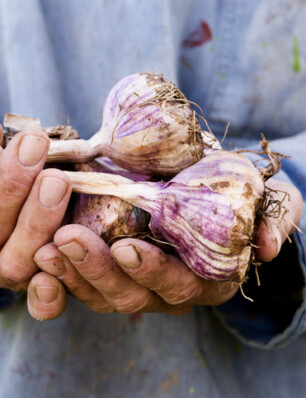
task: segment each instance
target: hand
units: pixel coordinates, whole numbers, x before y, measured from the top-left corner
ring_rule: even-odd
[[[239,286],[235,283],[229,282],[220,283],[207,281],[197,276],[175,257],[165,254],[158,248],[146,242],[135,239],[124,239],[117,242],[110,248],[93,232],[80,225],[69,225],[61,228],[55,235],[54,243],[50,243],[39,249],[35,256],[35,260],[43,272],[38,277],[58,278],[66,288],[68,292],[81,301],[91,309],[103,313],[116,311],[124,313],[149,312],[162,312],[179,315],[188,312],[194,305],[218,305],[230,299],[236,292]],[[302,210],[302,199],[298,190],[290,184],[272,180],[268,182],[270,188],[284,191],[290,194],[283,203],[288,211],[284,217],[282,226],[273,218],[267,218],[259,224],[255,243],[261,247],[256,250],[257,257],[264,261],[271,261],[278,253],[281,245],[289,234],[295,229],[294,224],[298,224]],[[60,303],[56,300],[45,307],[38,302],[36,296],[32,296],[29,302],[29,311],[34,318],[51,319],[59,314],[58,307]],[[273,193],[274,197],[284,198],[284,192]],[[39,282],[33,278],[31,284]],[[276,237],[280,230],[281,238]]]
[[[26,288],[34,274],[39,270],[33,259],[37,250],[52,239],[61,222],[69,200],[71,189],[69,179],[59,170],[42,170],[46,160],[49,144],[49,137],[39,129],[35,129],[21,132],[15,136],[5,149],[0,148],[0,269],[0,287],[18,291]],[[3,132],[1,127],[0,136],[0,143],[2,142]],[[64,292],[62,285],[57,281],[59,288]],[[64,302],[61,298],[61,307]]]
[[[80,225],[67,225],[58,230],[54,237],[54,243],[50,243],[39,249],[35,256],[35,261],[44,272],[38,275],[45,275],[57,277],[63,284],[69,293],[76,297],[91,309],[103,313],[117,311],[123,313],[152,312],[163,312],[177,315],[187,313],[194,305],[217,305],[223,303],[234,295],[238,287],[236,283],[228,282],[220,283],[207,281],[197,276],[175,257],[166,254],[158,248],[144,241],[133,239],[124,239],[117,242],[110,248],[92,231]],[[50,303],[48,306],[49,313],[44,313],[44,308],[37,301],[35,296],[30,296],[29,311],[34,318],[51,319],[50,314],[55,315],[58,303],[54,303],[52,311]],[[37,281],[33,278],[31,284]]]
[[[271,199],[278,200],[282,203],[283,208],[282,212],[283,218],[269,217],[262,219],[258,225],[255,243],[258,247],[255,251],[256,258],[260,261],[264,262],[268,262],[274,259],[280,251],[282,245],[288,237],[290,235],[294,232],[300,221],[303,209],[303,201],[301,193],[296,187],[291,184],[277,180],[273,179],[267,181],[266,186],[271,189]]]

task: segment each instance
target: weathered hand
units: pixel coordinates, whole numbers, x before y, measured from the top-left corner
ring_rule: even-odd
[[[238,285],[231,282],[219,283],[206,281],[196,275],[174,256],[167,255],[160,249],[146,242],[135,239],[124,239],[116,243],[110,248],[94,233],[85,227],[78,225],[67,225],[58,230],[54,238],[54,243],[50,243],[41,248],[35,255],[35,260],[44,273],[57,277],[71,294],[80,300],[94,311],[105,313],[116,311],[123,313],[150,312],[164,312],[172,314],[182,314],[187,312],[195,305],[218,305],[229,299],[236,292]],[[29,306],[30,313],[36,318],[50,319],[49,314],[43,314],[41,305],[37,311],[36,303],[32,300]],[[59,304],[55,302],[54,307]]]
[[[255,243],[258,247],[255,251],[257,259],[263,262],[268,262],[274,259],[280,251],[282,245],[289,235],[293,233],[301,218],[303,209],[303,201],[301,193],[296,187],[291,184],[277,180],[271,179],[266,184],[271,190],[271,198],[280,201],[283,207],[282,213],[284,217],[280,219],[276,217],[267,217],[259,223],[256,236]]]
[[[37,250],[52,239],[55,232],[58,228],[65,213],[71,190],[69,179],[61,171],[51,169],[42,171],[46,158],[49,145],[49,137],[41,131],[37,129],[21,132],[15,136],[5,149],[0,148],[0,249],[0,287],[15,290],[26,289],[31,279],[39,270],[33,259]],[[0,135],[1,143],[3,131],[1,127]]]

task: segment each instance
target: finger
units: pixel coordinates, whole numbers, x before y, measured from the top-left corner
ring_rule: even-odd
[[[0,232],[0,247],[7,240],[14,228],[20,211],[30,191],[36,177],[42,169],[46,159],[49,145],[49,140],[46,134],[39,129],[25,131],[16,135],[1,154],[0,159],[0,223],[1,227]]]
[[[30,194],[21,211],[16,227],[0,253],[0,273],[7,283],[13,284],[27,281],[37,270],[37,266],[34,261],[34,254],[39,248],[52,239],[55,232],[58,228],[64,215],[70,197],[71,189],[71,185],[69,180],[64,173],[56,169],[48,169],[42,171],[36,179]]]
[[[89,308],[94,311],[102,313],[110,313],[114,311],[112,307],[108,304],[101,294],[82,277],[73,266],[65,255],[57,249],[54,243],[48,243],[39,249],[34,256],[35,261],[41,270],[59,279],[63,284],[68,292],[73,296],[85,304]]]
[[[272,189],[271,194],[273,200],[278,202],[282,206],[281,215],[276,214],[266,217],[258,223],[255,245],[259,247],[255,249],[256,257],[261,261],[266,262],[270,261],[278,255],[282,245],[289,235],[293,233],[300,220],[302,214],[303,202],[301,194],[299,190],[291,184],[276,180],[269,180],[267,186]]]
[[[109,247],[92,231],[80,225],[70,225],[62,228],[55,234],[54,241],[60,251],[66,255],[81,275],[105,298],[109,305],[119,312],[125,313],[163,311],[164,304],[160,298],[148,289],[138,284],[117,265],[111,257]]]
[[[3,148],[2,149],[3,141],[3,135],[4,133],[2,125],[0,123],[0,144],[1,148],[0,149],[0,153],[2,152]]]
[[[65,311],[67,300],[67,294],[61,282],[56,278],[43,272],[34,275],[28,287],[28,294],[27,303],[29,312],[32,317],[38,320],[50,320],[58,317]]]
[[[138,283],[156,292],[163,300],[172,305],[177,305],[187,303],[194,305],[217,305],[229,299],[237,291],[237,286],[231,282],[220,283],[207,281],[199,277],[177,258],[173,256],[166,255],[162,250],[146,242],[135,239],[125,239],[115,243],[111,248],[111,253],[117,263]]]

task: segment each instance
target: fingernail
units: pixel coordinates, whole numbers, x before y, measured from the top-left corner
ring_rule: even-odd
[[[112,255],[118,264],[128,268],[134,269],[138,268],[141,264],[142,261],[139,253],[135,247],[131,245],[127,245],[129,246],[125,246],[117,248],[112,251]]]
[[[73,241],[65,245],[58,247],[59,250],[69,258],[72,260],[77,261],[83,261],[86,255],[86,250],[81,244],[76,241]]]
[[[282,237],[281,233],[279,229],[276,225],[272,225],[272,230],[274,234],[277,246],[277,252],[278,254],[281,248],[282,242]]]
[[[36,286],[35,288],[35,292],[38,299],[40,301],[45,304],[49,304],[56,300],[57,297],[59,292],[59,288],[56,286]]]
[[[47,147],[47,141],[40,137],[32,135],[25,135],[22,140],[19,147],[18,155],[20,163],[25,166],[33,166],[37,164],[41,159]]]
[[[67,183],[63,180],[59,178],[53,177],[44,177],[40,185],[39,197],[42,204],[47,207],[55,207],[59,205],[65,195],[67,188]]]
[[[44,261],[40,264],[43,269],[43,271],[47,272],[51,275],[58,277],[60,277],[64,275],[67,271],[66,267],[63,261],[60,257],[57,257],[52,259],[46,260]]]

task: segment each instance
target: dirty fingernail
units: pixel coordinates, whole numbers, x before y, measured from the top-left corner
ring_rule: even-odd
[[[140,266],[141,264],[141,257],[140,255],[134,246],[128,245],[130,246],[125,246],[117,248],[116,248],[112,251],[112,255],[118,264],[128,268],[134,269]]]
[[[60,257],[56,257],[56,258],[45,260],[42,262],[38,263],[39,267],[44,271],[49,273],[49,274],[54,276],[59,277],[63,276],[66,272],[67,270],[65,265],[63,261]]]
[[[59,288],[56,286],[36,286],[35,288],[35,292],[38,299],[40,301],[45,304],[49,304],[55,301],[57,297],[59,292]]]
[[[44,177],[41,183],[39,193],[39,197],[42,204],[47,207],[54,207],[58,206],[64,197],[68,187],[67,183],[63,180],[59,178],[55,177]]]
[[[58,247],[59,250],[69,258],[72,260],[77,261],[83,261],[86,255],[86,251],[82,245],[76,241],[73,241],[65,245]]]
[[[20,163],[25,166],[33,166],[37,164],[41,159],[46,149],[48,144],[46,140],[40,137],[33,135],[25,135],[22,140],[19,147],[18,155]]]

